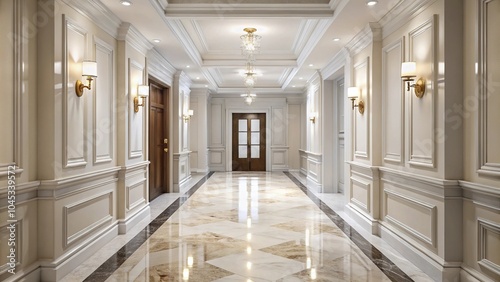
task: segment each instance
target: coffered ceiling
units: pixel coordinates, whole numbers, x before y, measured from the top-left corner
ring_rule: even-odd
[[[132,6],[122,6],[119,0],[102,0],[105,5],[123,21],[133,24],[176,69],[182,70],[193,80],[193,87],[207,87],[219,94],[238,95],[245,92],[243,78],[245,59],[240,50],[241,41],[240,36],[245,33],[243,29],[247,27],[257,28],[256,34],[262,36],[260,53],[256,56],[255,67],[257,78],[254,91],[258,93],[301,93],[308,79],[321,69],[369,22],[378,22],[385,14],[402,0],[380,0],[376,6],[366,6],[366,0],[278,0],[270,1],[248,0],[132,0]],[[161,42],[153,42],[156,38]]]

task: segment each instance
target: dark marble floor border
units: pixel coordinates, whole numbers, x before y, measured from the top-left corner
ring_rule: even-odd
[[[190,189],[176,200],[147,226],[142,230],[117,252],[113,255],[84,280],[89,282],[104,281],[110,277],[146,240],[163,224],[169,219],[171,215],[177,211],[186,201],[190,197],[212,176],[214,172],[210,172],[201,179]]]
[[[334,222],[353,243],[357,245],[362,252],[392,281],[402,282],[403,281],[414,281],[379,250],[369,242],[359,233],[346,222],[336,213],[314,194],[304,185],[289,172],[284,172],[309,198]]]

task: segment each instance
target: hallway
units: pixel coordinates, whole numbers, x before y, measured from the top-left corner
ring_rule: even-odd
[[[65,282],[77,279],[88,281],[313,281],[432,281],[417,270],[409,276],[362,236],[290,173],[210,173],[176,200],[136,236],[91,274],[81,267],[64,278]],[[151,205],[155,206],[158,201],[153,201]]]

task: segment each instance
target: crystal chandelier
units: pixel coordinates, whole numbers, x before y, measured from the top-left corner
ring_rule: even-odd
[[[244,74],[244,83],[246,87],[253,87],[255,84],[256,78],[256,74],[254,70],[253,69],[253,65],[249,62],[247,62],[247,65],[246,70]]]
[[[247,105],[251,105],[251,104],[254,100],[256,98],[256,94],[254,94],[249,92],[246,94],[241,94],[241,97],[243,97],[245,102]]]
[[[241,41],[242,39],[241,50],[243,55],[247,56],[248,61],[249,60],[254,60],[254,55],[258,53],[260,50],[260,44],[261,36],[260,36],[254,33],[258,30],[255,28],[246,28],[243,30],[247,33],[245,34],[240,36]]]

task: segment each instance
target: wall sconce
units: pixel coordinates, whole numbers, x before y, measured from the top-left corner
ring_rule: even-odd
[[[348,90],[348,98],[351,99],[352,103],[352,109],[353,111],[355,107],[358,107],[358,110],[360,114],[364,114],[365,105],[363,100],[359,100],[357,105],[356,103],[355,105],[355,101],[359,96],[359,89],[356,87],[349,87]]]
[[[309,120],[314,124],[317,118],[317,114],[316,112],[312,112],[311,114],[310,112]]]
[[[94,61],[83,61],[82,64],[82,76],[87,76],[88,85],[84,85],[82,81],[78,80],[76,81],[75,86],[75,92],[78,97],[81,97],[85,88],[86,88],[91,91],[91,84],[94,77],[97,77],[97,63]]]
[[[191,116],[193,116],[194,113],[193,110],[189,109],[187,112],[187,114],[183,115],[184,122],[186,122],[190,120]]]
[[[145,85],[138,85],[137,88],[137,95],[134,99],[134,112],[138,112],[139,111],[139,107],[141,107],[145,106],[145,100],[149,95],[149,86]],[[141,103],[139,103],[139,98],[141,98]]]
[[[421,78],[418,79],[416,83],[412,84],[410,83],[415,80],[416,74],[416,63],[414,62],[404,62],[402,63],[401,72],[401,77],[404,82],[407,82],[407,91],[410,91],[410,87],[413,87],[415,95],[419,98],[422,98],[425,92],[425,79]]]

